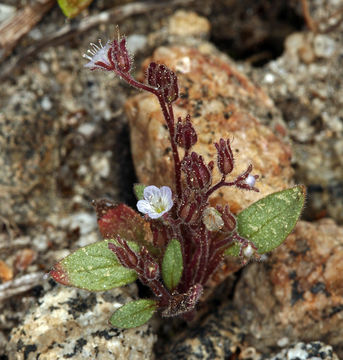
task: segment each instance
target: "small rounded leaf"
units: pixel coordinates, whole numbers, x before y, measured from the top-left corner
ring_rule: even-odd
[[[110,319],[110,323],[115,327],[120,328],[132,328],[140,326],[146,323],[152,316],[156,310],[157,306],[157,302],[153,300],[143,299],[138,300],[130,302],[124,305],[114,312]]]
[[[167,247],[163,258],[162,265],[162,274],[163,280],[168,289],[171,290],[175,289],[179,282],[181,278],[183,270],[183,261],[181,247],[180,242],[176,239],[172,239],[169,243]]]
[[[304,204],[306,191],[304,186],[300,185],[295,187],[271,194],[263,198],[251,205],[240,213],[237,217],[237,230],[239,235],[253,242],[256,245],[258,254],[263,254],[272,250],[282,244],[282,243],[294,228],[301,214]],[[240,248],[240,244],[235,244],[227,249],[225,255],[239,256]]]

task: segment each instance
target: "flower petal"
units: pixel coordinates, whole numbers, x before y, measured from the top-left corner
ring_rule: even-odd
[[[162,186],[160,189],[162,201],[164,205],[165,209],[165,212],[169,211],[172,207],[173,206],[172,193],[171,189],[167,186]]]
[[[148,216],[153,219],[156,219],[161,217],[165,212],[166,211],[162,212],[158,213],[158,212],[153,211],[149,213],[148,212]]]
[[[147,186],[144,190],[144,197],[147,201],[151,202],[153,201],[157,201],[154,199],[158,198],[156,199],[160,198],[161,194],[160,189],[157,187],[153,185],[149,185],[151,186]]]
[[[99,45],[93,44],[92,42],[91,47],[91,48],[92,49],[88,50],[88,54],[85,54],[84,57],[91,61],[84,65],[86,68],[90,68],[91,70],[100,69],[104,70],[108,70],[109,67],[113,67],[109,58],[108,52],[111,47],[111,42],[109,41],[104,45],[106,46],[102,46],[100,39],[99,41]],[[100,65],[99,63],[101,63],[105,64],[108,68]]]
[[[139,200],[137,203],[137,209],[141,212],[145,214],[148,214],[154,211],[149,201],[145,200]]]

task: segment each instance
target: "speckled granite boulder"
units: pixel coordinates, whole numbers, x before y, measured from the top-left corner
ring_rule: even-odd
[[[334,352],[331,346],[318,341],[314,341],[306,343],[300,342],[290,345],[285,338],[280,339],[273,349],[265,348],[258,350],[255,347],[248,345],[249,335],[239,316],[239,311],[228,303],[212,314],[199,325],[190,328],[182,333],[175,339],[171,340],[172,343],[164,355],[159,355],[159,359],[166,360],[181,360],[185,359],[189,360],[208,359],[223,360],[230,359],[253,360],[339,360],[338,356]],[[280,347],[280,351],[275,354],[275,348]]]
[[[324,33],[304,32],[294,33],[285,40],[285,52],[277,59],[267,64],[264,68],[255,70],[255,80],[267,91],[283,114],[285,120],[288,124],[291,137],[294,142],[293,150],[296,167],[296,180],[308,186],[311,194],[305,212],[308,218],[315,219],[325,216],[332,217],[343,224],[343,82],[342,52],[343,28],[340,14],[342,5],[341,1],[329,0],[327,1],[307,1],[310,7],[310,12]],[[327,32],[328,27],[332,29]],[[295,2],[300,5],[299,1]]]
[[[272,253],[269,260],[265,263],[258,263],[248,266],[239,281],[234,295],[235,303],[240,312],[243,324],[247,327],[249,335],[246,339],[253,346],[263,352],[269,347],[274,347],[282,338],[288,342],[321,340],[332,346],[339,356],[343,356],[343,228],[336,225],[333,220],[324,219],[316,223],[299,222],[294,231],[280,247]]]
[[[338,356],[334,353],[331,346],[324,344],[320,342],[311,342],[307,344],[300,342],[286,349],[284,349],[277,354],[270,358],[270,360],[320,360],[320,359],[325,360],[339,360]]]
[[[152,348],[156,338],[148,324],[136,329],[120,330],[109,325],[108,320],[113,311],[124,303],[130,300],[129,295],[122,288],[102,293],[91,293],[77,289],[57,286],[54,290],[50,291],[41,299],[39,304],[30,311],[23,320],[23,324],[12,330],[10,341],[7,346],[7,351],[10,360],[30,360],[36,359],[45,360],[68,359],[99,359],[103,360],[110,359],[128,359],[132,360],[153,359]]]
[[[15,223],[22,223],[26,221],[36,221],[39,216],[46,218],[50,211],[60,203],[53,196],[56,191],[56,180],[51,174],[57,171],[59,165],[60,157],[58,146],[60,125],[57,121],[53,121],[49,114],[41,113],[39,108],[29,108],[32,104],[32,98],[37,99],[34,95],[23,88],[21,92],[13,94],[0,116],[1,129],[0,140],[1,155],[0,160],[0,214]],[[12,92],[12,87],[6,87],[8,91]],[[27,115],[29,111],[32,115]]]
[[[233,176],[245,170],[249,163],[254,164],[254,174],[259,174],[262,180],[257,184],[261,193],[239,191],[231,188],[224,188],[212,196],[212,202],[230,204],[232,211],[237,212],[251,203],[268,194],[289,187],[293,173],[290,164],[290,148],[284,143],[268,128],[262,125],[257,117],[267,119],[277,112],[270,98],[259,88],[252,83],[227,59],[223,61],[223,55],[214,55],[215,50],[205,43],[197,48],[183,47],[159,47],[151,58],[146,61],[146,65],[151,61],[164,63],[178,73],[181,97],[176,103],[175,110],[176,117],[191,114],[193,123],[198,133],[199,140],[194,150],[202,154],[207,161],[215,159],[216,152],[213,143],[224,137],[233,138],[233,150],[237,161]],[[168,137],[157,101],[148,94],[139,94],[127,102],[126,109],[130,122],[132,151],[136,172],[140,181],[145,184],[172,185],[172,163]],[[283,132],[283,127],[279,124],[274,128]],[[216,173],[214,181],[218,180],[220,175]]]
[[[206,319],[203,323],[185,331],[186,332],[179,334],[178,338],[172,340],[172,344],[166,353],[158,358],[165,360],[184,360],[211,359],[222,360],[232,358],[240,352],[239,347],[243,340],[244,334],[239,325],[238,312],[234,312],[232,308],[228,307],[217,311]]]

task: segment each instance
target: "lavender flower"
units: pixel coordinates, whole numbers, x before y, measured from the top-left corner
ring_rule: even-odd
[[[137,207],[139,211],[143,213],[148,215],[151,219],[156,219],[160,217],[171,209],[173,205],[172,192],[170,188],[166,186],[162,186],[161,188],[157,188],[156,186],[153,185],[145,187],[143,195],[144,195],[144,200],[139,200],[137,203]]]

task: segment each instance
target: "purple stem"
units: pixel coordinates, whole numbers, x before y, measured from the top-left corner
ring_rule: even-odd
[[[158,89],[149,85],[144,84],[137,81],[128,73],[123,73],[119,71],[114,70],[115,73],[129,84],[135,88],[144,90],[154,94],[154,95],[158,96]]]
[[[175,141],[175,137],[174,122],[175,122],[173,110],[172,105],[168,103],[168,108],[160,91],[157,89],[148,85],[139,82],[134,79],[130,74],[117,71],[115,71],[118,75],[124,79],[127,83],[136,88],[144,90],[154,94],[158,99],[165,119],[167,123],[168,128],[170,135],[170,139],[173,155],[174,164],[175,170],[175,177],[177,198],[180,199],[182,194],[181,179],[181,166],[177,145]]]
[[[162,94],[158,93],[157,96],[165,119],[167,124],[170,135],[170,139],[172,150],[174,163],[175,173],[176,195],[177,193],[176,199],[178,200],[182,198],[181,175],[181,166],[178,152],[174,134],[175,133],[174,128],[174,116],[171,104],[168,104],[168,109],[167,107],[162,95]]]
[[[159,300],[159,305],[162,307],[167,306],[171,297],[171,295],[170,294],[159,280],[147,281],[143,278],[140,278],[143,284],[144,283],[150,287],[150,288],[154,294]]]
[[[197,262],[195,263],[197,264],[195,274],[194,276],[192,285],[198,283],[202,284],[202,282],[206,273],[208,264],[209,256],[209,246],[208,233],[202,225],[199,240],[199,257]]]
[[[174,122],[175,122],[172,106],[171,104],[168,104],[168,109],[164,99],[160,91],[157,89],[148,85],[139,82],[134,79],[130,74],[121,72],[115,70],[116,73],[129,84],[134,87],[140,89],[147,91],[154,94],[158,99],[165,119],[167,123],[168,128],[170,135],[170,139],[173,155],[174,164],[175,172],[175,179],[176,187],[177,199],[180,199],[182,194],[181,179],[181,165],[176,143],[175,140]]]
[[[223,176],[221,180],[216,184],[209,189],[205,195],[205,196],[207,199],[210,195],[221,187],[226,186],[233,186],[237,184],[238,183],[238,179],[234,180],[236,181],[229,182],[225,182],[225,176]]]

